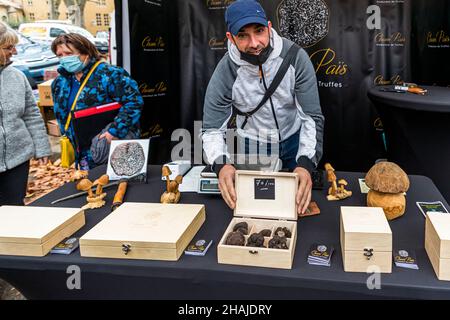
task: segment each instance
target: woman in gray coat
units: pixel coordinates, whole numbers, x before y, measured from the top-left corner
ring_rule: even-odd
[[[20,71],[11,66],[11,56],[16,53],[15,46],[18,42],[17,33],[0,21],[0,205],[23,205],[23,200],[25,196],[29,169],[29,160],[34,157],[44,164],[46,163],[51,151],[44,123],[36,103],[30,86],[24,74]]]

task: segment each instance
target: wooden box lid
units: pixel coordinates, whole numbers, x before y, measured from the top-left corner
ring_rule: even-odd
[[[80,239],[80,245],[95,246],[109,246],[116,247],[120,246],[124,243],[130,244],[134,247],[147,248],[163,248],[176,249],[187,234],[189,227],[198,216],[204,214],[205,210],[204,205],[192,204],[171,204],[149,203],[135,203],[127,202],[122,205],[83,236]]]
[[[42,244],[46,242],[63,229],[84,215],[84,211],[79,208],[61,208],[39,207],[13,206],[0,206],[0,243],[7,243],[36,244]]]
[[[343,206],[341,209],[341,227],[344,234],[342,235],[344,240],[341,244],[344,250],[355,251],[360,251],[365,249],[363,248],[371,248],[377,251],[392,251],[392,233],[388,222],[382,208],[374,207],[359,207]]]
[[[439,237],[440,243],[434,244],[438,254],[441,259],[445,259],[450,258],[450,214],[446,213],[434,212],[427,212],[427,218],[432,225],[438,237]]]
[[[234,216],[247,217],[278,219],[297,220],[298,216],[296,203],[295,199],[298,187],[298,178],[296,173],[254,171],[236,170],[235,181],[237,200],[234,212]]]

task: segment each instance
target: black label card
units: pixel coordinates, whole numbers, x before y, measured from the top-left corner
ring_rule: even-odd
[[[254,181],[255,199],[260,199],[275,200],[275,179],[273,178],[255,178]]]

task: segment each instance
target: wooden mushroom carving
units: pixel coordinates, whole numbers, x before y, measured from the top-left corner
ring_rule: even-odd
[[[103,175],[98,179],[94,181],[93,186],[95,186],[97,187],[96,191],[96,195],[101,195],[103,190],[103,186],[105,186],[109,181],[109,176],[105,174],[106,175]]]
[[[170,169],[166,166],[163,166],[162,171],[162,176],[166,176],[166,190],[162,195],[160,199],[161,204],[162,203],[178,203],[181,197],[181,194],[178,189],[180,184],[182,183],[182,176],[178,175],[175,179],[171,181],[169,177],[171,173]]]
[[[336,177],[334,168],[328,163],[325,164],[325,169],[327,173],[327,179],[331,184],[331,185],[328,191],[327,199],[330,201],[341,200],[349,197],[352,195],[352,191],[350,191],[345,189],[348,184],[346,180],[344,179],[339,179],[337,182],[337,177]]]
[[[77,190],[83,191],[87,191],[88,193],[88,197],[93,197],[93,193],[91,187],[92,189],[93,184],[92,183],[89,179],[85,178],[78,182],[76,186]]]
[[[331,164],[327,163],[325,164],[325,168],[327,175],[327,181],[331,183],[331,185],[328,191],[328,194],[335,194],[337,191],[337,187],[336,180],[337,180],[336,176],[334,172],[335,171]]]
[[[105,204],[104,198],[106,197],[106,193],[102,193],[103,187],[109,182],[109,178],[107,175],[103,175],[93,183],[87,178],[80,180],[77,185],[77,189],[83,191],[87,191],[88,195],[86,199],[88,203],[81,209],[91,209],[103,207]],[[95,195],[92,190],[92,189],[95,185],[97,187]]]
[[[396,219],[404,214],[406,207],[406,199],[404,194],[409,188],[410,183],[407,175],[396,163],[384,161],[376,164],[367,172],[365,179],[366,184],[370,189],[367,196],[367,205],[370,207],[382,207],[385,214],[388,220]]]

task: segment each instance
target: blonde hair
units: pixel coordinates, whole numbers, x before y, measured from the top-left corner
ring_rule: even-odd
[[[17,35],[14,30],[13,30],[3,22],[0,22],[0,48],[5,48],[16,45],[19,41],[19,39]]]

